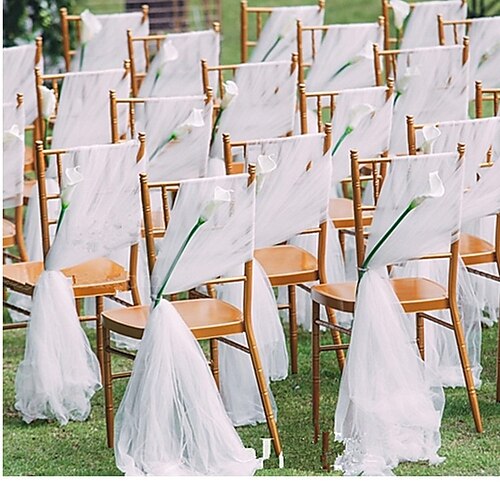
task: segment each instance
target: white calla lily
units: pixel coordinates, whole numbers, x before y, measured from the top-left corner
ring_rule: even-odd
[[[191,132],[193,128],[199,128],[204,126],[203,110],[198,108],[193,108],[190,114],[186,120],[179,126],[179,128],[172,133],[172,139],[179,139]]]
[[[373,60],[374,56],[372,43],[371,42],[367,42],[359,52],[355,55],[351,61],[351,63],[354,63],[359,62],[363,60]]]
[[[214,192],[213,198],[205,207],[200,216],[200,221],[205,222],[209,220],[220,206],[226,203],[231,202],[231,191],[223,189],[219,186],[216,186]]]
[[[87,9],[82,12],[80,16],[81,20],[81,43],[84,44],[88,42],[98,34],[102,29],[102,24],[97,17],[91,11]]]
[[[226,109],[235,97],[238,95],[239,91],[237,84],[233,80],[229,80],[223,84],[224,90],[224,95],[221,104],[221,109]]]
[[[296,28],[296,21],[292,16],[285,21],[284,22],[278,36],[281,40],[282,39],[293,33]]]
[[[425,199],[434,198],[438,198],[442,197],[445,193],[445,189],[441,179],[439,175],[438,171],[434,171],[429,174],[428,183],[426,191],[412,201],[413,208],[421,204]]]
[[[394,23],[397,29],[400,30],[402,29],[404,22],[410,13],[410,6],[408,3],[401,0],[390,0],[390,4],[393,9],[394,15]]]
[[[83,180],[83,176],[80,171],[80,166],[76,166],[74,167],[66,168],[63,173],[62,186],[62,190],[61,194],[63,206],[67,207],[69,204],[73,195],[76,186]]]
[[[426,154],[432,153],[433,144],[442,133],[436,125],[427,125],[422,128],[422,133],[424,140],[421,146],[422,151]]]
[[[4,131],[3,136],[3,144],[5,145],[21,139],[21,135],[20,130],[17,124],[13,124],[9,130]]]
[[[161,64],[162,66],[168,62],[178,59],[179,54],[177,49],[171,40],[167,38],[162,46],[161,53]]]
[[[408,66],[405,70],[404,74],[396,82],[396,91],[400,94],[404,93],[408,88],[411,81],[416,77],[420,76],[421,74],[420,70],[418,66]]]
[[[42,85],[39,87],[41,91],[42,103],[42,114],[44,119],[47,120],[54,114],[56,105],[56,97],[53,89],[50,89]]]
[[[366,118],[371,115],[375,112],[375,108],[371,105],[366,103],[362,103],[355,106],[350,110],[348,126],[353,130]]]
[[[264,183],[266,176],[277,168],[277,164],[272,155],[258,155],[256,163],[256,188],[258,192],[261,189]]]

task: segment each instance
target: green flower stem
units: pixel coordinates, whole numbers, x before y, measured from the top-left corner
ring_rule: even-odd
[[[48,143],[47,145],[48,135],[49,124],[49,120],[48,118],[44,120],[45,122],[45,127],[43,143],[45,149],[48,149]]]
[[[282,35],[279,35],[276,40],[270,48],[263,57],[262,62],[265,62],[267,58],[270,54],[276,47],[281,40],[283,39]]]
[[[62,199],[61,211],[60,211],[57,223],[56,230],[56,234],[58,232],[63,219],[66,211],[69,206],[69,203],[63,201]]]
[[[411,211],[418,206],[417,202],[414,200],[412,200],[404,211],[386,232],[378,242],[377,242],[363,262],[358,272],[358,284],[361,279],[368,269],[369,264],[377,252],[380,248],[391,235],[400,224]]]
[[[348,61],[337,70],[330,79],[330,81],[336,77],[339,74],[353,64],[353,62],[352,61]]]
[[[395,106],[397,101],[398,101],[399,98],[402,94],[402,92],[398,90],[397,89],[395,93],[394,106]]]
[[[221,108],[217,117],[216,118],[213,128],[212,133],[210,144],[211,147],[216,137],[216,136],[218,128],[218,125],[220,121],[221,116],[224,110]]]
[[[192,238],[196,232],[207,220],[200,217],[187,236],[176,255],[167,273],[164,281],[158,293],[154,299],[154,308],[160,303],[163,293],[175,267],[186,248],[189,242]]]
[[[79,63],[79,71],[83,71],[82,70],[83,63],[85,50],[86,44],[87,43],[83,43],[81,47]]]
[[[354,129],[350,126],[348,125],[341,136],[338,140],[334,147],[332,151],[331,156],[334,156],[341,144],[349,134],[353,132]]]
[[[151,90],[151,95],[153,95],[153,92],[155,88],[156,84],[158,80],[161,75],[161,72],[159,68],[156,72],[155,77]]]
[[[157,155],[159,151],[165,147],[168,143],[176,139],[177,135],[174,130],[174,132],[169,135],[167,139],[160,144],[155,150],[149,158],[149,160],[151,160]]]

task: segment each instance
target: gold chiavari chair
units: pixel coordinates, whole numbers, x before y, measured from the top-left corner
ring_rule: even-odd
[[[296,291],[297,286],[309,292],[308,283],[318,281],[322,283],[326,282],[325,259],[322,254],[326,252],[326,223],[322,223],[317,227],[309,229],[300,234],[310,235],[318,234],[318,243],[316,256],[297,246],[285,244],[256,249],[254,255],[263,268],[272,286],[277,287],[286,286],[288,293],[288,303],[278,305],[279,310],[288,310],[291,360],[291,370],[294,374],[298,372],[298,337]],[[246,162],[247,154],[247,148],[256,141],[231,141],[229,134],[223,134],[224,158],[227,175],[245,172],[249,167]],[[324,128],[325,135],[324,146],[324,153],[331,147],[331,124],[327,123]],[[235,152],[242,153],[243,162],[234,161]],[[340,342],[340,338],[334,338],[334,342]]]
[[[71,49],[71,40],[70,31],[73,24],[77,42],[79,42],[81,37],[81,15],[72,15],[68,14],[67,8],[64,7],[60,9],[61,29],[62,37],[63,55],[65,63],[65,67],[66,71],[70,71],[71,61],[72,56],[76,54],[76,49]],[[140,7],[143,15],[143,23],[147,21],[149,17],[149,6],[145,4]]]
[[[241,22],[240,37],[241,60],[242,64],[248,60],[248,53],[250,48],[255,46],[262,30],[263,26],[263,22],[267,16],[273,12],[274,8],[272,7],[249,7],[247,0],[241,0],[240,7],[240,24]],[[255,26],[255,39],[250,39],[250,34],[249,23],[252,21]],[[319,9],[322,10],[325,8],[325,0],[318,0],[317,4]],[[255,16],[254,20],[250,21],[251,16]]]
[[[160,49],[162,44],[167,37],[167,34],[159,34],[144,36],[133,36],[131,30],[127,30],[127,40],[129,56],[131,63],[132,89],[132,96],[137,98],[141,84],[145,77],[149,69],[153,57]],[[135,44],[140,44],[142,44],[142,49],[144,53],[145,61],[145,71],[141,72],[137,70],[135,51]],[[220,33],[220,23],[217,22],[212,23],[213,29],[216,33]]]
[[[438,27],[439,45],[446,45],[446,33],[445,26],[452,26],[453,30],[453,43],[458,44],[460,43],[461,34],[459,32],[459,27],[464,26],[466,30],[471,25],[472,21],[471,19],[459,20],[444,20],[443,15],[438,15],[437,18]]]
[[[332,27],[328,25],[320,26],[304,26],[301,20],[297,20],[297,42],[298,68],[298,76],[299,84],[305,84],[305,76],[308,69],[314,64],[319,47],[318,46],[318,38],[321,39],[327,32]],[[311,41],[312,59],[312,63],[305,62],[304,57],[304,39],[310,36]],[[383,16],[379,16],[378,21],[379,25],[385,30],[385,25]]]
[[[171,302],[198,340],[211,340],[216,339],[249,354],[255,374],[275,452],[279,456],[282,450],[279,433],[274,416],[260,358],[255,340],[251,318],[252,304],[253,261],[246,262],[243,276],[220,278],[210,281],[211,286],[226,283],[243,283],[243,311],[230,304],[215,298],[176,300]],[[131,353],[121,351],[110,344],[110,331],[136,339],[142,338],[150,310],[150,306],[137,306],[122,309],[105,311],[102,316],[104,329],[104,384],[106,408],[107,442],[109,447],[113,447],[114,424],[113,380],[130,376],[129,372],[113,373],[111,367],[111,355],[116,354],[131,359],[135,358]],[[149,271],[151,274],[156,261],[155,238],[163,238],[170,219],[169,192],[178,192],[180,183],[164,182],[148,183],[147,174],[141,172],[140,177]],[[160,191],[162,200],[163,224],[159,228],[154,224],[151,211],[151,191]],[[242,332],[246,333],[247,347],[239,344],[230,339],[231,335]],[[255,181],[255,167],[250,168],[249,185]]]
[[[380,50],[377,44],[373,44],[374,56],[374,63],[375,79],[376,85],[383,85],[383,73],[382,69],[381,58],[384,58],[385,62],[385,79],[392,77],[397,81],[397,55],[406,52],[398,49],[384,50]],[[465,65],[469,58],[469,38],[465,36],[462,43],[463,48],[462,53],[462,65]],[[411,52],[412,49],[408,50]]]
[[[500,213],[496,213],[496,218],[494,244],[481,238],[468,233],[461,233],[459,241],[459,256],[469,273],[485,278],[500,284]],[[421,129],[425,126],[414,124],[413,116],[407,116],[407,125],[409,154],[413,155],[417,154],[416,141],[416,131]],[[500,326],[499,328],[498,341],[499,345],[497,355],[497,382],[496,401],[500,403]],[[490,263],[496,264],[498,275],[492,274],[484,270],[472,266]],[[484,162],[480,164],[480,168],[487,168],[493,166],[492,157],[492,148],[490,147],[486,154],[486,158]],[[439,123],[435,124],[439,129]]]
[[[446,257],[449,261],[448,282],[446,287],[425,278],[392,278],[391,283],[404,311],[408,313],[416,313],[416,335],[418,347],[421,357],[425,359],[424,334],[424,320],[432,321],[454,331],[467,389],[470,404],[477,432],[482,432],[483,429],[477,396],[469,363],[457,300],[457,288],[459,253],[459,241],[452,243],[448,253],[428,255],[421,259],[442,259]],[[320,326],[338,330],[349,336],[350,330],[340,325],[320,320],[320,306],[343,312],[354,313],[356,298],[356,281],[343,283],[315,285],[312,289],[313,308],[312,359],[313,394],[312,398],[314,433],[314,441],[317,442],[320,430],[320,354],[323,352],[348,348],[350,344],[332,345],[322,345],[320,339]],[[372,164],[372,169],[385,163],[390,168],[391,158],[359,159],[356,151],[351,151],[351,167],[352,183],[355,212],[355,231],[357,264],[359,269],[364,262],[366,229],[363,219],[363,211],[374,207],[362,207],[360,168],[362,164]],[[437,310],[450,310],[452,323],[444,322],[428,313]],[[459,144],[459,154],[463,156],[465,149],[464,145]]]
[[[5,217],[3,219],[3,253],[4,263],[6,258],[16,261],[24,262],[28,261],[28,256],[23,233],[23,220],[24,216],[23,201],[21,198],[20,204],[14,207],[14,216],[12,221]],[[16,97],[16,105],[18,109],[23,106],[23,102],[24,98],[22,93],[18,93]],[[17,246],[18,255],[6,250]]]
[[[74,266],[62,270],[63,274],[71,279],[78,310],[79,299],[88,298],[95,298],[96,308],[95,315],[79,315],[80,321],[84,322],[91,321],[96,321],[97,354],[102,370],[103,362],[103,345],[101,312],[103,311],[104,298],[109,297],[126,305],[130,304],[115,297],[118,292],[130,292],[132,297],[133,305],[140,304],[140,297],[137,284],[138,243],[130,247],[128,270],[109,258],[99,258]],[[33,261],[3,265],[4,287],[15,292],[32,297],[38,280],[45,266],[45,262],[51,245],[50,227],[58,223],[57,219],[51,219],[49,213],[49,202],[60,200],[61,194],[48,194],[46,183],[46,170],[49,157],[54,156],[57,168],[57,181],[61,192],[63,172],[62,157],[66,153],[66,149],[44,149],[43,141],[36,141],[37,155],[37,179],[39,190],[40,219],[42,234],[43,261]],[[145,136],[141,133],[138,140],[140,144],[137,155],[137,162],[143,157],[145,150]],[[4,324],[4,330],[8,330],[27,327],[27,322]],[[5,302],[3,306],[29,316],[29,311]]]
[[[481,81],[475,81],[475,112],[476,118],[482,118],[485,114],[484,108],[486,104],[492,103],[492,116],[498,116],[500,109],[500,88],[483,88]]]

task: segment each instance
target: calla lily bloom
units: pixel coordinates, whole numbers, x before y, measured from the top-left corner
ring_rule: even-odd
[[[394,23],[397,29],[400,30],[402,29],[404,22],[410,13],[410,5],[402,0],[390,0],[390,4],[393,9],[394,15]]]
[[[223,84],[224,90],[224,95],[221,104],[221,109],[226,109],[235,97],[238,95],[239,91],[237,84],[233,80],[229,80]]]
[[[424,140],[421,146],[422,151],[426,154],[432,153],[433,144],[441,134],[441,132],[437,126],[433,125],[427,125],[423,127],[422,132]]]
[[[84,44],[91,40],[96,35],[102,30],[102,24],[97,17],[90,10],[86,9],[80,14],[81,20],[81,43]]]
[[[425,200],[431,198],[438,198],[442,197],[445,193],[445,189],[441,179],[439,175],[438,171],[434,171],[429,174],[428,183],[426,191],[419,196],[413,199],[412,204],[413,208],[418,206]]]
[[[256,182],[257,190],[261,189],[267,175],[276,169],[277,167],[276,161],[273,159],[272,155],[258,155],[256,163]]]
[[[213,215],[220,206],[231,201],[231,192],[220,187],[221,186],[216,186],[214,193],[213,198],[206,206],[200,215],[200,219],[203,223],[208,221]]]
[[[76,185],[80,183],[83,179],[83,176],[80,171],[80,166],[74,166],[76,167],[66,168],[63,173],[62,188],[61,196],[63,205],[68,206],[70,202],[74,192]]]
[[[21,135],[20,130],[17,124],[13,124],[9,130],[4,131],[3,136],[3,145],[8,144],[21,139]]]
[[[42,97],[42,114],[44,119],[47,120],[54,114],[56,105],[56,97],[53,89],[49,89],[44,86],[40,86]]]
[[[167,38],[162,46],[161,53],[161,59],[162,67],[166,63],[178,59],[179,54],[177,49],[174,44],[171,40]]]

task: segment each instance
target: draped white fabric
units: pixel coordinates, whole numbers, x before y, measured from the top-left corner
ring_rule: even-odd
[[[66,74],[59,100],[57,115],[54,127],[51,148],[64,148],[97,144],[103,144],[111,142],[111,124],[106,112],[109,108],[109,89],[116,90],[117,98],[125,98],[129,96],[130,82],[130,75],[125,73],[125,69],[113,69],[107,70]],[[119,117],[120,135],[126,131],[127,121],[127,108],[123,105],[119,110]]]
[[[297,50],[296,45],[296,19],[301,20],[304,26],[318,26],[323,24],[324,20],[324,9],[321,9],[317,6],[301,6],[297,7],[278,7],[273,9],[263,28],[256,45],[252,51],[249,60],[251,62],[276,61],[290,60],[291,54]],[[312,48],[311,39],[304,39],[304,61],[310,61],[312,54]],[[319,33],[316,38],[316,46],[320,46],[321,36]]]
[[[148,98],[143,106],[136,106],[136,131],[145,132],[147,137],[148,177],[150,181],[180,180],[206,176],[209,145],[211,135],[212,115],[213,108],[212,103],[206,105],[204,96],[191,96],[189,97],[155,98]],[[204,124],[195,126],[182,126],[188,122],[193,110],[199,110]]]
[[[222,112],[211,148],[210,155],[215,158],[222,158],[222,133],[229,133],[233,141],[280,137],[284,136],[293,130],[294,116],[296,101],[296,91],[297,69],[292,72],[290,62],[254,63],[244,64],[238,68],[234,79],[238,87],[238,94]]]
[[[326,217],[326,211],[330,170],[329,152],[323,153],[324,134],[310,134],[278,139],[271,139],[252,142],[247,145],[246,163],[256,163],[259,155],[271,156],[278,167],[272,171],[257,176],[256,212],[256,248],[271,246],[290,239],[302,231],[319,225]],[[284,335],[279,318],[275,297],[269,282],[260,266],[255,265],[254,309],[253,316],[256,338],[262,357],[266,378],[273,380],[285,379],[288,373],[288,360]],[[231,419],[235,425],[245,425],[265,421],[265,416],[255,381],[250,378],[252,369],[249,357],[222,344],[219,349],[220,367],[221,395]],[[241,304],[241,296],[234,285],[225,285],[220,291],[221,298],[234,304]],[[245,383],[245,392],[241,389]],[[312,167],[307,170],[308,163]]]
[[[383,46],[383,28],[377,23],[361,23],[359,24],[345,24],[329,25],[307,76],[306,84],[308,91],[314,92],[335,91],[374,86],[373,61],[373,43]],[[310,32],[304,32],[303,38],[310,41]]]
[[[256,459],[254,450],[244,448],[226,413],[204,356],[191,332],[172,304],[162,299],[150,314],[127,389],[117,414],[115,432],[115,454],[118,467],[127,474],[181,475],[252,475],[262,462]],[[252,258],[254,246],[254,217],[255,183],[247,187],[248,175],[238,175],[182,181],[172,212],[168,230],[160,242],[158,256],[152,275],[152,295],[156,298],[162,291],[169,293],[194,287],[207,280],[224,274]],[[221,190],[230,196],[214,206],[215,194]]]
[[[220,34],[212,30],[195,32],[168,34],[159,51],[152,61],[139,92],[139,97],[159,97],[199,95],[204,93],[201,68],[201,60],[206,59],[208,66],[219,66],[220,46]],[[217,76],[214,72],[210,77],[210,82],[215,94],[217,85]],[[141,52],[137,48],[136,53]]]
[[[133,36],[144,36],[149,35],[149,19],[144,20],[142,12],[130,12],[126,13],[95,15],[97,19],[101,24],[101,29],[88,41],[79,45],[71,62],[71,71],[94,71],[121,68],[124,60],[130,59],[127,46],[127,30],[131,30]],[[137,71],[143,71],[145,66],[145,59],[143,51],[138,51],[135,55],[135,63]]]
[[[3,67],[9,69],[3,72],[3,103],[15,102],[17,93],[23,93],[25,110],[26,124],[31,124],[37,116],[37,110],[35,78],[34,71],[35,66],[36,48],[36,44],[27,44],[14,47],[3,48]],[[43,73],[43,58],[37,65]]]
[[[60,270],[95,258],[108,256],[116,249],[130,245],[138,240],[140,229],[140,207],[138,173],[141,167],[135,160],[138,148],[136,140],[116,145],[95,146],[69,150],[63,159],[63,169],[79,166],[83,180],[76,185],[61,222],[59,230],[47,256],[45,268],[35,288],[30,322],[27,330],[25,354],[16,374],[16,408],[27,423],[37,419],[57,419],[62,425],[71,420],[85,420],[89,413],[91,397],[100,386],[100,373],[97,359],[91,350],[87,337],[78,320],[71,285],[71,278],[66,278]]]
[[[23,200],[24,149],[25,148],[24,135],[25,118],[24,113],[24,106],[16,103],[3,103],[3,208],[11,208],[21,205]]]
[[[442,15],[444,20],[462,20],[466,18],[467,14],[467,3],[460,0],[454,1],[442,1],[416,2],[410,12],[408,19],[401,46],[402,49],[421,47],[426,47],[439,45],[437,16]],[[453,26],[445,26],[445,35],[447,40],[453,40]],[[465,33],[463,25],[458,27],[459,41]]]
[[[343,371],[335,418],[335,437],[346,445],[344,452],[336,461],[336,467],[349,475],[366,474],[370,475],[391,474],[391,469],[403,461],[427,460],[431,463],[439,463],[442,459],[437,455],[440,445],[440,423],[445,396],[435,377],[421,359],[416,346],[414,328],[409,323],[388,279],[385,268],[387,264],[400,262],[449,248],[452,237],[456,238],[459,230],[463,180],[463,170],[456,154],[443,154],[395,158],[392,163],[381,192],[367,245],[366,257],[378,246],[370,262],[365,264],[367,268],[358,285],[355,314],[346,366]],[[413,201],[428,191],[429,174],[437,170],[445,188],[443,197],[425,199],[405,216],[381,246],[377,245]]]
[[[389,149],[392,126],[394,97],[386,98],[387,87],[374,87],[341,91],[335,99],[335,111],[332,118],[332,144],[337,148],[332,158],[332,190],[331,195],[334,197],[340,180],[350,175],[350,150],[354,149],[358,151],[360,158],[368,158],[376,156]],[[360,106],[370,105],[373,109],[368,113],[364,115],[360,122],[355,124],[357,113]],[[347,127],[351,127],[353,131],[344,137]]]
[[[500,16],[481,18],[470,19],[471,23],[469,27],[468,34],[470,41],[470,58],[471,62],[470,83],[470,91],[471,99],[473,96],[474,81],[479,80],[482,82],[484,88],[498,88],[500,85],[500,72],[498,68],[500,67]]]
[[[468,119],[468,96],[469,62],[462,66],[462,46],[453,46],[416,49],[404,51],[398,55],[396,83],[396,92],[391,142],[391,152],[397,154],[407,150],[405,136],[406,124],[406,115],[413,115],[416,123],[432,123],[438,121]]]

